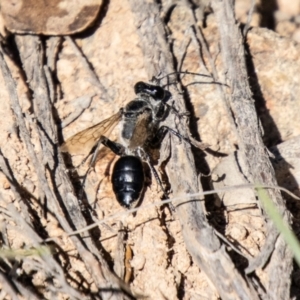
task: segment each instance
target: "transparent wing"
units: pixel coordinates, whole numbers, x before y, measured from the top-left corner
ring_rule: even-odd
[[[121,109],[119,112],[104,120],[99,123],[80,132],[72,136],[68,139],[61,146],[61,152],[68,152],[73,155],[84,154],[88,154],[98,141],[102,135],[108,135],[118,123],[121,119],[122,115]]]

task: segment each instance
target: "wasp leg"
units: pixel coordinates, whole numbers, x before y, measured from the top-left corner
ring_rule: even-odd
[[[175,114],[178,118],[187,117],[191,116],[190,115],[190,112],[187,111],[183,112],[178,112],[173,105],[165,104],[165,105],[168,109],[168,111],[170,111]]]
[[[124,146],[118,143],[114,142],[110,140],[104,136],[101,136],[94,151],[89,167],[84,177],[83,182],[83,187],[88,174],[91,168],[94,167],[96,162],[99,151],[101,145],[103,145],[109,148],[111,151],[120,156],[124,154],[125,150]]]
[[[84,188],[88,173],[89,173],[90,169],[94,167],[96,162],[99,151],[101,145],[103,145],[107,147],[113,152],[117,155],[121,156],[124,152],[125,150],[124,146],[118,143],[114,142],[110,140],[104,136],[101,136],[97,144],[92,156],[90,164],[85,174],[82,182],[82,186],[81,191],[79,197],[82,198]]]
[[[151,144],[151,145],[155,147],[159,145],[162,141],[164,137],[168,131],[175,135],[176,136],[181,140],[183,140],[190,145],[193,145],[191,141],[187,138],[183,136],[179,133],[173,129],[167,126],[163,125],[158,130],[154,138],[152,139]]]
[[[97,146],[94,152],[91,160],[90,167],[92,167],[95,165],[99,150],[101,144],[107,147],[108,148],[117,155],[120,156],[124,154],[125,150],[124,146],[118,143],[114,142],[110,140],[104,136],[101,136],[97,144]]]
[[[114,142],[110,140],[104,136],[102,136],[101,139],[101,143],[107,147],[118,156],[122,156],[125,152],[125,148],[122,144]]]
[[[162,182],[157,172],[152,163],[151,159],[149,155],[144,149],[140,148],[137,149],[137,154],[145,161],[146,161],[150,168],[154,176],[162,191],[164,195],[164,198],[167,199],[169,198],[167,192],[166,192]],[[175,211],[175,209],[172,203],[170,203],[170,208],[173,210],[171,211]]]

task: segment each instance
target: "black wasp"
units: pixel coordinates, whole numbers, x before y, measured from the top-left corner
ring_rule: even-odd
[[[76,134],[70,138],[62,145],[61,150],[73,154],[80,154],[83,147],[87,149],[95,149],[91,162],[91,166],[95,163],[101,143],[120,157],[115,164],[112,175],[112,182],[113,190],[119,203],[123,206],[127,208],[133,207],[139,200],[143,191],[145,183],[145,178],[143,161],[147,162],[155,177],[164,192],[162,183],[152,163],[148,150],[160,143],[166,132],[168,130],[184,140],[188,140],[182,137],[175,131],[165,126],[160,126],[160,124],[167,116],[169,112],[173,108],[166,103],[171,94],[160,86],[150,84],[143,82],[137,82],[133,88],[137,97],[129,103],[117,113],[99,123]],[[122,130],[120,136],[120,143],[109,140],[105,135],[110,133],[119,121],[122,125]]]

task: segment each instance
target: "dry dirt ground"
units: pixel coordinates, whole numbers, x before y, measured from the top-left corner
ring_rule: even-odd
[[[47,208],[46,193],[39,184],[39,176],[23,142],[11,106],[11,101],[1,74],[0,139],[1,153],[15,178],[10,182],[4,172],[0,172],[1,222],[1,242],[4,249],[37,249],[42,256],[53,256],[54,260],[49,262],[32,252],[25,256],[16,252],[1,260],[1,299],[98,299],[98,284],[88,268],[76,243],[68,236],[54,213],[55,208]],[[93,235],[97,241],[96,245],[108,267],[124,280],[135,293],[154,299],[218,299],[219,295],[214,285],[192,259],[183,240],[180,223],[176,215],[167,206],[142,208],[147,205],[161,200],[162,192],[153,177],[147,185],[140,210],[133,214],[127,214],[115,199],[110,180],[116,156],[108,151],[97,162],[94,170],[89,173],[85,187],[86,198],[90,206],[88,214],[90,222],[96,222],[116,214],[115,218],[107,219]],[[55,86],[54,113],[58,134],[58,144],[80,131],[100,122],[115,113],[129,101],[135,98],[133,87],[137,81],[149,81],[132,10],[128,1],[106,0],[94,25],[83,32],[69,37],[54,38],[42,37],[41,41],[55,61],[52,71]],[[298,145],[300,100],[300,1],[279,1],[268,7],[257,1],[257,7],[252,16],[251,26],[246,39],[246,56],[249,79],[258,114],[264,129],[264,142],[278,159],[273,159],[279,184],[299,195],[300,165],[297,161],[300,154]],[[223,155],[216,155],[194,149],[196,168],[205,189],[218,186],[213,184],[230,166],[224,164],[236,149],[237,140],[218,86],[225,81],[220,53],[219,34],[214,14],[209,7],[198,8],[198,20],[210,54],[200,47],[192,27],[190,8],[181,1],[177,1],[168,18],[168,39],[172,41],[173,53],[181,70],[208,75],[214,71],[211,66],[212,61],[218,74],[218,82],[214,84],[210,78],[193,75],[184,75],[182,81],[187,97],[187,107],[190,113],[190,129],[196,139],[208,144],[212,150]],[[206,199],[207,214],[210,224],[247,256],[257,256],[261,250],[266,238],[265,223],[254,200],[244,191],[217,198],[210,196]],[[15,48],[25,42],[14,42],[14,36],[8,36],[6,46],[6,60],[17,83],[17,90],[22,110],[35,153],[39,156],[42,146],[38,142],[38,123],[35,118],[32,100],[35,93],[25,84],[31,79],[20,69],[21,63]],[[74,170],[83,159],[82,155],[72,157],[72,162],[65,154],[70,176],[76,191],[80,190],[77,175],[83,175],[87,168],[87,163]],[[236,4],[236,19],[245,25],[252,2],[239,0]],[[293,230],[299,235],[299,204],[293,200],[287,199],[287,206],[293,216]],[[292,275],[291,292],[285,292],[295,297],[300,293],[299,268],[295,266]],[[40,246],[40,241],[53,237],[52,255]],[[237,268],[244,268],[245,261],[235,257],[234,250],[229,245],[227,249],[231,254]],[[268,280],[261,269],[257,274],[262,284]],[[117,126],[110,136],[115,138],[120,130]],[[239,179],[234,179],[226,185],[239,184]],[[51,267],[61,268],[61,272],[52,273]],[[164,10],[172,2],[162,1]],[[51,182],[51,174],[47,174],[47,179]],[[81,203],[75,203],[79,207],[86,207]],[[111,295],[112,299],[121,295]]]

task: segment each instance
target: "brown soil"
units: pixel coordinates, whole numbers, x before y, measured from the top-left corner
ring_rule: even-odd
[[[110,269],[125,277],[132,290],[151,299],[219,299],[214,285],[192,259],[186,248],[178,218],[167,206],[143,209],[143,206],[160,200],[163,194],[153,178],[147,186],[140,210],[134,214],[129,214],[118,204],[112,191],[110,179],[116,156],[109,152],[98,160],[96,166],[88,175],[85,192],[91,208],[91,220],[95,222],[115,214],[124,212],[100,225],[97,237],[98,246]],[[80,131],[100,122],[113,114],[135,97],[133,86],[138,81],[149,81],[132,11],[127,1],[107,0],[98,19],[91,28],[70,38],[63,38],[57,51],[56,66],[54,71],[56,98],[54,103],[57,127],[61,134],[58,144]],[[59,282],[59,276],[53,277],[46,272],[41,257],[33,255],[26,257],[12,254],[11,260],[3,259],[1,274],[12,277],[11,286],[17,287],[19,298],[29,299],[26,288],[38,299],[77,299],[79,295],[88,299],[99,299],[97,294],[98,287],[72,240],[62,228],[51,209],[47,212],[44,193],[39,184],[39,178],[23,141],[20,136],[11,107],[8,93],[1,75],[0,140],[1,151],[11,169],[15,181],[11,182],[0,172],[2,247],[8,249],[31,249],[37,247],[37,241],[22,224],[16,222],[18,216],[25,219],[40,239],[54,238],[54,257],[61,269],[66,283]],[[298,136],[300,132],[298,113],[300,109],[300,69],[299,22],[300,8],[291,12],[282,4],[274,11],[268,11],[258,3],[260,9],[253,14],[250,31],[247,36],[247,51],[246,56],[251,86],[265,133],[264,140],[268,147],[275,146]],[[235,151],[236,137],[216,85],[203,78],[186,74],[183,79],[189,96],[188,109],[191,109],[191,130],[195,138],[210,145],[213,150],[228,155]],[[266,237],[266,229],[258,208],[245,200],[243,209],[237,209],[234,201],[224,205],[209,196],[206,205],[208,217],[212,225],[245,254],[255,256],[261,251]],[[212,72],[209,66],[209,57],[198,45],[192,33],[189,8],[179,3],[172,11],[168,25],[170,32],[169,38],[173,40],[173,51],[177,61],[183,60],[182,70],[198,73]],[[32,106],[32,92],[28,88],[16,56],[11,60],[6,56],[17,87],[18,94],[35,151],[38,156],[41,151]],[[203,8],[205,24],[202,30],[221,83],[224,77],[219,45],[218,30],[214,16],[209,8]],[[198,174],[209,174],[221,161],[223,157],[195,152]],[[292,171],[278,178],[279,182],[297,194],[300,170],[291,166]],[[238,0],[236,4],[236,17],[242,24],[246,22],[251,1]],[[69,174],[77,189],[75,174],[83,175],[87,168],[86,164],[77,169],[70,169]],[[293,272],[293,296],[299,290],[298,269]],[[7,284],[0,285],[4,299],[14,299]],[[77,118],[61,130],[60,122],[66,122],[75,111],[82,112]],[[299,205],[290,200],[288,206],[294,216],[298,215]],[[73,156],[71,165],[78,166],[84,156]],[[105,87],[106,93],[97,86],[91,70]],[[204,177],[204,184],[210,186],[213,177]],[[110,136],[115,138],[120,130],[117,126]],[[244,264],[242,260],[233,258],[237,266]],[[260,278],[262,283],[267,280],[261,270]],[[275,15],[273,22],[267,20],[271,14]],[[270,29],[260,27],[265,21]],[[12,214],[12,203],[18,211]],[[78,294],[68,291],[67,285]],[[293,228],[298,233],[296,220]],[[13,38],[9,36],[8,49]],[[123,236],[120,232],[120,228],[127,233]],[[126,265],[125,274],[120,271]],[[287,176],[293,177],[287,183]],[[16,193],[12,186],[18,187]],[[190,84],[196,81],[202,84]]]

